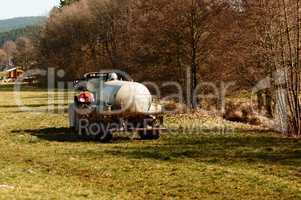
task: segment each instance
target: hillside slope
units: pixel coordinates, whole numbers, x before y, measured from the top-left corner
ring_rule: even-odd
[[[0,32],[0,47],[7,41],[14,41],[18,38],[21,37],[25,37],[36,38],[39,33],[41,27],[39,26],[28,26],[24,28],[15,29],[7,32]]]
[[[4,20],[0,20],[0,33],[3,32],[7,32],[16,29],[24,28],[28,26],[33,26],[38,25],[46,21],[47,17],[42,16],[40,17],[23,17],[8,19]]]

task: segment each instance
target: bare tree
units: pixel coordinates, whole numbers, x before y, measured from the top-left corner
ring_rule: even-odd
[[[35,58],[34,46],[32,42],[29,38],[23,37],[21,37],[16,40],[16,48],[17,50],[15,54],[14,55],[14,61],[16,65],[20,66],[24,69],[29,69],[32,63],[34,62]]]
[[[276,104],[275,115],[279,120],[280,130],[289,135],[301,136],[300,101],[300,30],[300,0],[258,0],[251,3],[247,0],[245,5],[251,6],[253,10],[253,17],[252,22],[256,24],[256,28],[251,29],[256,33],[256,44],[255,49],[258,53],[258,60],[263,71],[266,76],[274,79],[270,90],[267,90],[274,95],[272,95]]]
[[[11,41],[8,41],[4,43],[3,48],[4,50],[7,54],[9,62],[9,65],[13,65],[13,57],[16,52],[16,46],[15,42]]]
[[[8,57],[6,52],[2,49],[0,49],[0,65],[4,65],[4,66],[8,64]]]

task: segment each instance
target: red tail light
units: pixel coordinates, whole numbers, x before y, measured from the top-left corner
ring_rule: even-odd
[[[92,93],[88,92],[81,92],[78,97],[78,99],[77,97],[79,103],[90,103],[94,102],[95,98],[94,100],[94,95]]]

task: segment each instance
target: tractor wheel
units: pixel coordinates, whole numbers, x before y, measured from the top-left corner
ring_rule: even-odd
[[[75,121],[75,130],[81,139],[86,140],[91,140],[103,142],[108,142],[113,139],[112,131],[110,130],[102,130],[101,125],[102,124],[96,123],[91,123],[87,124],[87,128],[80,130],[78,116],[77,119]],[[88,123],[88,120],[87,121]]]
[[[112,140],[113,136],[112,131],[110,130],[106,130],[108,131],[105,131],[99,134],[98,139],[99,140],[102,142],[108,142]]]
[[[96,123],[89,125],[89,131],[91,131],[92,132],[88,133],[90,139],[97,141],[104,142],[109,142],[113,137],[112,131],[110,130],[105,129],[105,130],[102,129],[103,125],[99,123]]]
[[[89,134],[89,133],[85,131],[86,130],[80,128],[80,120],[76,114],[75,116],[74,125],[74,129],[79,138],[83,140],[88,140],[90,139]]]

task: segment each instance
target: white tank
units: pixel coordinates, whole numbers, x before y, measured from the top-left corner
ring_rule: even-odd
[[[120,81],[116,80],[114,81],[109,81],[104,83],[103,86],[99,86],[98,96],[98,101],[106,106],[112,106],[112,108],[121,108],[122,112],[127,112],[144,113],[149,111],[152,103],[152,97],[150,91],[142,84],[136,82]]]

